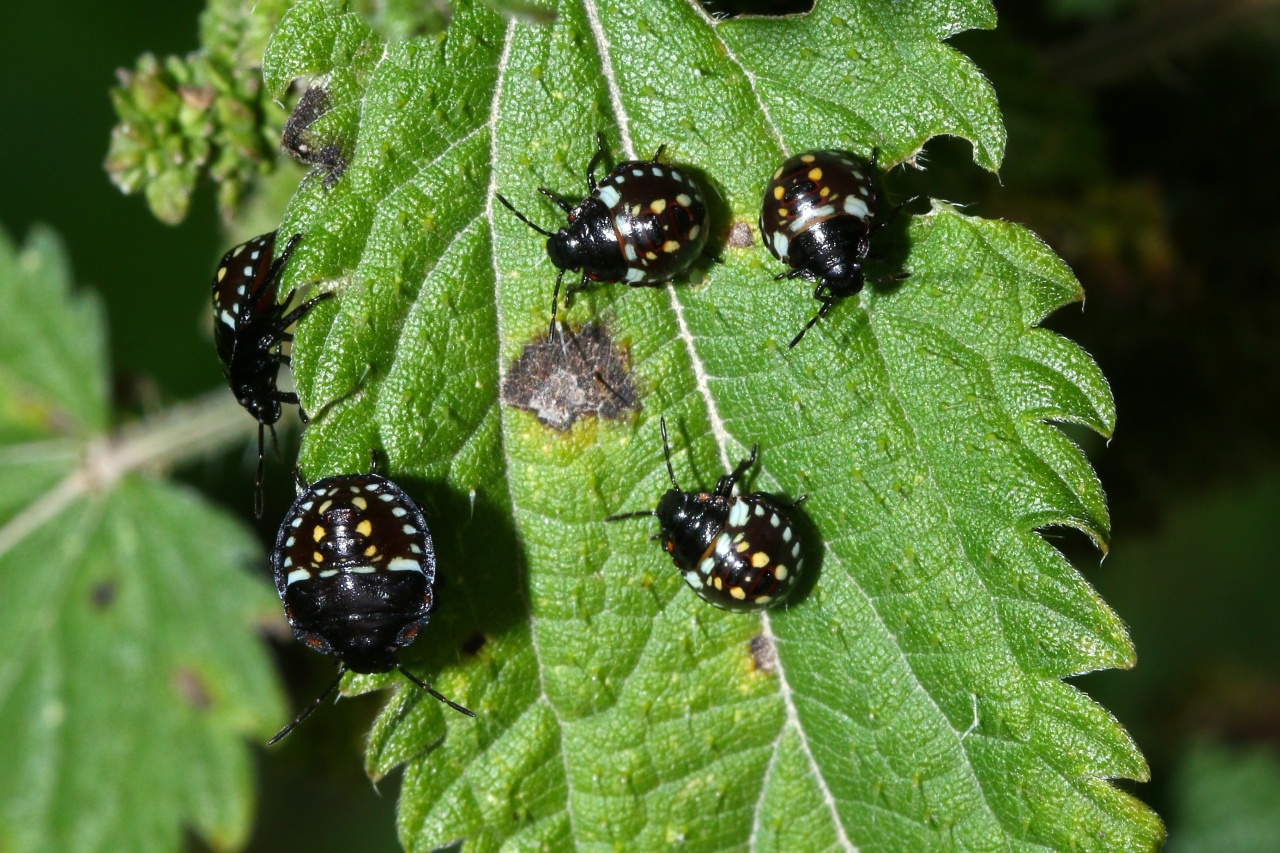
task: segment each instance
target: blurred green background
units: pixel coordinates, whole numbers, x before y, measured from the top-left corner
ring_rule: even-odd
[[[1108,707],[1131,732],[1151,762],[1153,781],[1132,788],[1170,824],[1170,851],[1280,850],[1280,547],[1280,436],[1275,412],[1280,386],[1280,165],[1274,140],[1280,116],[1280,0],[1046,0],[997,4],[1001,23],[997,32],[965,33],[952,41],[991,76],[1010,132],[1007,158],[998,179],[972,166],[967,145],[943,138],[928,144],[918,170],[898,169],[887,179],[892,194],[919,191],[969,205],[972,214],[1022,221],[1041,234],[1076,270],[1088,293],[1086,309],[1067,308],[1049,323],[1090,350],[1114,385],[1120,424],[1110,445],[1081,434],[1112,501],[1114,539],[1105,562],[1075,533],[1047,531],[1131,627],[1140,660],[1135,671],[1083,675],[1076,682]],[[209,187],[199,191],[182,226],[161,226],[140,199],[121,196],[101,169],[114,116],[107,94],[117,67],[132,67],[139,53],[182,54],[197,48],[197,0],[156,3],[64,1],[7,7],[0,61],[0,113],[5,119],[0,174],[0,221],[18,238],[35,222],[48,222],[65,237],[78,278],[103,293],[110,317],[116,398],[125,412],[150,410],[221,383],[208,329],[207,279],[228,242]],[[306,735],[260,753],[260,804],[253,851],[395,850],[393,778],[374,788],[362,774],[361,745],[379,698],[365,696],[312,718]],[[182,473],[248,522],[252,447]],[[308,700],[328,679],[333,665],[284,638],[275,649],[295,703]],[[285,496],[271,492],[266,518],[280,517]],[[737,8],[781,7],[739,0]],[[257,524],[265,545],[275,531]]]

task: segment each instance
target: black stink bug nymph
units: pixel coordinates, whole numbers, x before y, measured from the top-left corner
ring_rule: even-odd
[[[289,623],[296,638],[314,650],[335,656],[342,662],[337,676],[315,701],[271,739],[269,745],[281,739],[310,714],[337,685],[347,670],[359,673],[383,673],[395,669],[426,692],[463,714],[474,717],[474,713],[442,696],[402,666],[396,656],[413,641],[428,621],[434,605],[435,557],[424,514],[398,485],[376,473],[376,461],[369,474],[343,475],[325,478],[308,485],[299,480],[299,494],[281,525],[271,557],[274,579]]]
[[[870,164],[844,151],[810,151],[790,157],[774,173],[766,189],[760,215],[760,233],[768,251],[793,269],[777,278],[804,277],[817,283],[812,295],[823,304],[817,313],[788,344],[793,348],[819,319],[826,316],[837,300],[858,293],[865,283],[863,265],[869,254],[871,235],[891,222],[902,207],[915,199],[910,199],[891,209],[885,218],[875,222],[877,195],[873,182],[876,166],[874,154]],[[877,280],[895,280],[908,277],[904,273]]]
[[[671,489],[665,492],[654,511],[641,511],[609,516],[606,522],[653,515],[659,521],[663,546],[690,587],[704,600],[723,609],[739,611],[761,610],[782,601],[791,591],[803,567],[803,555],[797,529],[771,495],[757,492],[746,496],[731,494],[735,485],[755,463],[758,446],[732,472],[720,478],[713,493],[694,493],[681,490],[674,477],[664,419],[660,424]],[[803,497],[788,506],[793,507],[804,501]]]
[[[282,403],[298,404],[297,394],[277,390],[278,367],[290,364],[289,357],[281,354],[280,344],[294,339],[287,329],[302,318],[316,303],[334,295],[326,291],[288,312],[294,293],[290,292],[282,304],[276,301],[276,287],[280,274],[302,235],[293,235],[277,260],[272,260],[276,231],[255,238],[227,252],[219,264],[212,283],[215,344],[225,377],[238,402],[258,421],[258,460],[254,506],[256,517],[262,517],[262,495],[264,428],[270,427],[274,438],[274,424],[280,419]]]
[[[529,227],[548,238],[546,246],[550,261],[560,270],[553,294],[551,328],[554,332],[558,296],[565,270],[582,270],[581,281],[567,292],[584,289],[589,281],[624,282],[633,287],[657,286],[683,275],[702,254],[708,238],[705,197],[696,178],[658,161],[664,149],[660,147],[651,160],[620,162],[602,181],[596,182],[595,171],[604,156],[603,138],[597,133],[597,150],[587,166],[588,195],[574,207],[544,187],[538,189],[566,212],[569,222],[555,234],[533,223],[500,194],[495,197]]]

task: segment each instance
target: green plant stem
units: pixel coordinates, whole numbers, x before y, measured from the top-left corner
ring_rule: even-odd
[[[193,402],[178,405],[126,426],[113,434],[92,438],[83,445],[79,464],[51,489],[30,504],[0,528],[0,557],[22,539],[86,494],[106,494],[124,475],[138,471],[161,470],[220,450],[233,442],[242,440],[256,432],[257,424],[224,389],[204,395]],[[20,446],[11,451],[20,452]]]

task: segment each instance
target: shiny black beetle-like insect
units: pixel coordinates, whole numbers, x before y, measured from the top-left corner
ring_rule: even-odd
[[[808,151],[789,158],[775,171],[765,191],[760,217],[761,238],[770,252],[793,269],[775,278],[804,277],[817,283],[812,296],[823,304],[817,313],[791,341],[788,348],[796,346],[808,330],[830,311],[837,300],[860,292],[865,282],[863,265],[870,251],[870,237],[891,222],[905,204],[915,201],[914,197],[892,208],[886,216],[876,221],[877,193],[873,182],[876,168],[876,156],[868,163],[845,151]],[[909,276],[904,272],[874,281],[900,280]]]
[[[276,301],[276,290],[279,276],[301,237],[295,234],[285,246],[278,259],[272,260],[276,231],[255,238],[227,252],[219,264],[212,283],[215,344],[225,378],[238,401],[258,423],[258,460],[254,503],[255,515],[260,518],[262,511],[264,428],[270,428],[274,439],[274,424],[280,419],[282,403],[298,404],[297,394],[277,390],[279,367],[290,363],[289,357],[280,353],[280,345],[293,339],[287,329],[302,318],[320,301],[332,297],[333,293],[322,293],[289,312],[288,307],[295,293],[291,291],[282,304]]]
[[[798,531],[772,495],[759,492],[744,496],[731,494],[735,485],[755,463],[758,447],[730,473],[720,478],[712,494],[681,491],[672,469],[665,419],[660,424],[671,489],[664,493],[655,510],[625,513],[607,517],[606,522],[651,516],[658,518],[663,546],[690,587],[704,600],[721,608],[738,611],[757,611],[779,603],[791,592],[805,562]],[[804,501],[803,497],[788,505],[788,509]]]
[[[624,282],[634,287],[657,286],[684,274],[704,251],[709,233],[704,192],[692,175],[661,163],[662,146],[650,161],[622,161],[598,184],[594,173],[604,156],[603,138],[597,133],[597,150],[587,166],[588,195],[574,207],[544,187],[538,189],[567,213],[568,223],[554,234],[532,222],[500,194],[495,197],[529,227],[548,238],[546,246],[550,260],[560,270],[554,290],[550,329],[554,330],[558,297],[565,270],[582,270],[581,281],[567,293],[585,288],[589,281]]]
[[[417,686],[463,714],[474,717],[474,713],[444,697],[398,663],[398,653],[414,640],[429,619],[434,606],[435,560],[431,536],[423,513],[407,494],[392,481],[377,474],[376,458],[368,474],[342,475],[322,479],[308,485],[299,477],[299,494],[280,527],[271,557],[274,579],[288,621],[297,639],[316,651],[336,656],[342,663],[335,680],[268,743],[275,743],[311,714],[339,682],[345,672],[380,673],[396,669]]]

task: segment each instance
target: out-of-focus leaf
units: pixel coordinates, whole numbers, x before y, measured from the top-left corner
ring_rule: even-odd
[[[184,489],[126,473],[149,461],[160,462],[247,433],[251,424],[228,394],[108,438],[106,383],[108,361],[100,307],[92,295],[74,292],[65,253],[52,233],[37,229],[21,251],[0,231],[0,477],[0,716],[0,849],[7,851],[64,851],[179,850],[186,825],[218,849],[235,848],[247,837],[252,799],[252,769],[243,737],[267,734],[283,715],[281,695],[254,628],[277,609],[270,589],[245,571],[260,556],[249,532]]]
[[[1194,745],[1185,757],[1174,780],[1175,790],[1168,853],[1274,853],[1280,850],[1280,762],[1274,749],[1264,747],[1230,748],[1209,743]]]

